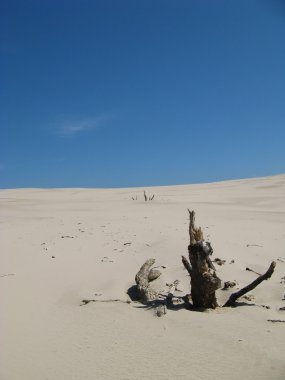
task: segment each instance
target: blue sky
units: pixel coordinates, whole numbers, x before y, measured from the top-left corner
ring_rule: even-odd
[[[285,2],[281,0],[186,0],[96,0],[90,1],[56,0],[26,1],[0,0],[0,188],[29,187],[122,187],[193,183],[285,173]]]

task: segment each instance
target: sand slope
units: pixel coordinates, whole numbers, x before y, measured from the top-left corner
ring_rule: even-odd
[[[284,305],[285,283],[281,279],[285,274],[285,174],[272,177],[198,185],[146,188],[147,194],[156,196],[152,202],[144,202],[142,189],[25,189],[0,191],[0,223],[1,245],[0,294],[1,298],[0,331],[1,337],[0,380],[34,380],[181,379],[205,380],[209,379],[285,379],[285,323],[270,323],[268,319],[285,319],[285,311],[278,311]],[[146,258],[155,257],[157,265],[166,266],[156,286],[164,288],[166,283],[179,279],[184,293],[190,292],[189,279],[180,261],[181,254],[187,254],[188,234],[188,208],[196,210],[197,220],[212,243],[215,257],[226,259],[226,264],[218,268],[218,274],[224,281],[237,280],[240,288],[257,277],[254,273],[246,271],[247,266],[262,274],[273,260],[278,260],[276,271],[271,279],[263,283],[252,292],[255,298],[250,304],[233,309],[220,309],[203,313],[184,310],[171,311],[163,318],[154,317],[154,311],[146,309],[135,303],[91,303],[80,307],[82,299],[90,298],[105,299],[113,298],[128,299],[126,292],[134,283],[134,275]],[[221,304],[231,293],[219,290],[218,295]],[[269,305],[269,310],[257,305]]]

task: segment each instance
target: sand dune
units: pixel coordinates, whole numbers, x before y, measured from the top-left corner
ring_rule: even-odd
[[[269,319],[285,320],[285,311],[278,310],[284,306],[285,280],[285,174],[271,177],[198,185],[121,189],[25,189],[0,191],[1,268],[0,273],[1,310],[0,317],[1,331],[0,380],[109,380],[146,379],[161,380],[264,379],[280,380],[285,378],[285,323],[271,323]],[[252,301],[244,300],[244,305],[236,308],[222,308],[202,313],[185,310],[171,311],[162,318],[155,317],[154,312],[137,303],[91,303],[80,307],[82,299],[128,299],[127,291],[134,283],[135,274],[146,258],[155,257],[157,266],[165,266],[156,286],[163,289],[166,283],[179,279],[183,295],[190,292],[189,278],[181,263],[181,255],[187,253],[188,235],[188,208],[196,210],[196,222],[201,226],[214,249],[214,256],[226,260],[225,264],[217,268],[219,277],[225,281],[236,280],[240,288],[257,277],[253,272],[245,271],[246,266],[260,273],[264,273],[272,260],[277,260],[277,267],[271,279],[263,283],[252,292]],[[221,305],[231,291],[218,290],[218,298]],[[144,202],[143,191],[155,196],[154,201]]]

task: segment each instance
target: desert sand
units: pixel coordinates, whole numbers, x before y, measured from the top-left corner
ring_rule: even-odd
[[[278,310],[284,306],[285,280],[285,175],[208,184],[126,189],[21,189],[0,191],[1,268],[0,273],[1,310],[0,317],[1,347],[0,380],[106,380],[110,379],[197,380],[236,380],[263,379],[280,380],[285,378],[285,323],[267,321],[271,319],[285,320],[285,311]],[[127,292],[134,283],[135,274],[146,259],[153,257],[163,273],[154,286],[164,290],[167,283],[178,279],[182,295],[190,292],[189,277],[181,262],[181,255],[187,255],[188,235],[188,208],[196,210],[196,223],[202,227],[214,250],[213,256],[226,260],[225,264],[217,267],[217,274],[224,281],[237,281],[237,287],[226,291],[220,289],[217,293],[219,304],[223,303],[233,291],[249,283],[258,276],[254,273],[246,270],[246,266],[264,274],[272,260],[276,260],[277,265],[272,278],[264,282],[251,292],[252,300],[243,299],[240,306],[199,312],[183,309],[169,312],[159,319],[152,310],[138,303],[94,302],[82,306],[82,299],[114,299],[129,300]],[[143,189],[149,195],[156,195],[152,201],[144,202]]]

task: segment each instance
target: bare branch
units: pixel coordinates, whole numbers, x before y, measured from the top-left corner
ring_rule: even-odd
[[[238,291],[232,294],[224,305],[223,307],[234,306],[237,299],[244,295],[248,292],[252,290],[262,282],[265,280],[269,279],[272,275],[274,271],[276,264],[274,260],[270,265],[267,271],[262,275],[261,275],[251,283]]]
[[[147,198],[145,190],[144,192],[144,198],[146,202],[147,200]]]
[[[185,268],[188,272],[191,277],[191,273],[192,269],[191,265],[187,259],[186,260],[185,256],[182,256],[182,262]]]

